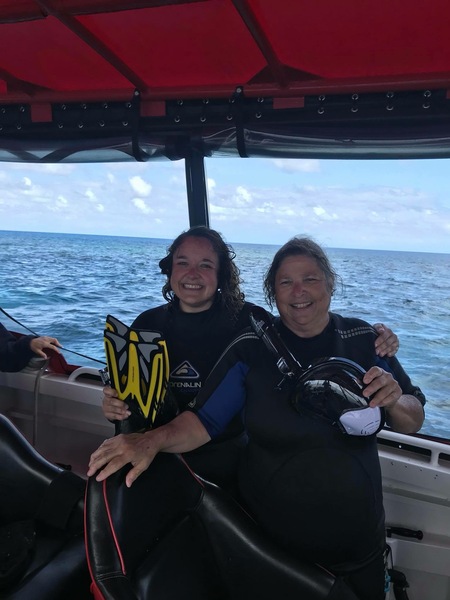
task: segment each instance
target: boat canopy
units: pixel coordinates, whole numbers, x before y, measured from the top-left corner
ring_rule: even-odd
[[[65,0],[0,0],[0,161],[48,162],[143,161],[218,156],[309,158],[429,158],[450,157],[450,12],[447,0],[314,1],[294,0]]]

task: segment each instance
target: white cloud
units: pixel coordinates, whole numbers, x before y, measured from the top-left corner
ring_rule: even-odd
[[[252,202],[252,194],[243,186],[238,186],[235,193],[233,197],[233,205],[237,207],[248,207]]]
[[[145,202],[142,198],[134,198],[132,201],[134,205],[137,209],[145,214],[148,214],[153,211],[151,209]]]
[[[229,212],[228,208],[211,203],[210,204],[209,209],[210,207],[210,213],[215,215],[226,214]]]
[[[232,220],[237,219],[242,219],[244,213],[246,214],[251,209],[252,211],[258,209],[258,204],[254,202],[253,194],[245,187],[241,185],[239,185],[232,191],[223,188],[209,198],[209,206],[211,214],[220,215],[218,214],[225,215]]]
[[[97,198],[95,194],[91,189],[87,189],[85,193],[85,195],[89,200],[94,202],[97,201]]]
[[[318,206],[313,208],[314,213],[319,216],[326,214],[326,212],[322,207]]]
[[[257,212],[264,213],[270,212],[274,210],[274,204],[271,202],[265,202],[260,206],[256,206],[255,209]]]
[[[152,185],[144,181],[142,177],[138,176],[134,176],[129,179],[129,181],[133,190],[138,196],[143,197],[148,197],[151,193],[152,189]]]
[[[216,159],[208,163],[211,226],[219,229],[230,242],[283,243],[292,235],[306,233],[331,247],[377,248],[450,252],[450,181],[447,175],[450,161],[409,161],[408,171],[402,174],[403,164],[398,162],[380,165],[376,162],[340,161],[278,161],[276,170],[273,160]],[[50,169],[43,165],[0,164],[0,229],[64,231],[173,238],[188,227],[188,214],[182,172],[185,163],[168,161],[149,164],[128,163],[71,165],[71,177],[67,176],[65,168]],[[102,215],[101,219],[86,218],[90,210]]]
[[[326,210],[321,206],[315,206],[317,207],[313,207],[313,211],[316,215],[324,220],[337,220],[338,218],[337,214],[335,213],[331,213]]]
[[[61,195],[57,197],[57,199],[55,205],[57,209],[60,209],[68,207],[69,204],[68,199]]]

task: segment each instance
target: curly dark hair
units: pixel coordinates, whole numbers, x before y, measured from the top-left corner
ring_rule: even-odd
[[[320,245],[307,236],[296,236],[283,245],[276,253],[269,268],[266,273],[264,280],[263,287],[266,300],[269,306],[273,308],[275,301],[275,278],[282,262],[285,258],[296,255],[302,255],[307,256],[315,260],[323,273],[329,293],[333,295],[335,291],[337,283],[340,282],[340,278],[333,268],[327,255]]]
[[[218,288],[217,292],[220,296],[225,306],[232,316],[236,316],[242,307],[244,302],[244,295],[240,288],[241,281],[239,269],[234,261],[236,255],[232,246],[226,243],[219,232],[204,226],[195,226],[183,232],[172,242],[167,251],[167,256],[160,260],[159,265],[161,269],[161,273],[167,276],[167,280],[162,289],[162,293],[165,299],[171,304],[175,299],[175,295],[171,287],[170,281],[173,265],[173,258],[176,251],[187,238],[193,237],[206,239],[210,242],[219,259],[218,280]]]

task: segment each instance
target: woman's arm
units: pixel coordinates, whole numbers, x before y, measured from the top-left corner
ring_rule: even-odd
[[[25,367],[33,356],[33,352],[30,346],[30,343],[34,336],[28,335],[17,338],[0,323],[0,371],[9,372],[15,372],[19,371]]]
[[[422,427],[424,419],[424,410],[422,405],[416,397],[408,394],[404,394],[392,405],[386,407],[386,422],[389,427],[400,433],[416,433]]]
[[[55,351],[59,353],[59,349],[60,344],[56,338],[45,336],[35,336],[31,335],[23,336],[17,338],[0,323],[0,371],[11,372],[16,372],[22,370],[29,362],[32,357],[36,355],[46,358],[48,358],[43,349],[47,348]]]
[[[399,341],[398,337],[390,328],[385,325],[381,323],[377,323],[372,325],[378,334],[377,340],[376,338],[375,343],[375,350],[377,355],[381,357],[385,357],[386,356],[391,357],[395,355],[398,351],[399,347]]]
[[[210,441],[210,436],[199,419],[193,412],[185,411],[169,423],[153,430],[142,433],[124,434],[105,440],[102,444],[91,456],[87,476],[93,476],[101,469],[96,478],[100,482],[130,462],[132,466],[126,477],[126,484],[129,488],[133,483],[149,466],[158,452],[179,453],[190,451]]]
[[[249,368],[244,359],[244,347],[251,355],[255,343],[260,346],[260,341],[255,334],[246,334],[232,342],[213,370],[193,403],[198,414],[187,410],[165,425],[143,433],[122,434],[107,440],[92,454],[89,464],[88,478],[94,475],[100,470],[96,477],[99,482],[129,463],[133,465],[126,477],[126,483],[129,487],[143,471],[147,469],[158,452],[180,453],[192,450],[206,443],[213,437],[221,433],[233,417],[242,411],[245,401],[245,390],[244,381]]]

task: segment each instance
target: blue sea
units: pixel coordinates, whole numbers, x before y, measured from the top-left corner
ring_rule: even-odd
[[[111,314],[128,324],[141,312],[162,302],[161,289],[165,278],[159,273],[158,260],[165,255],[169,240],[85,235],[0,231],[0,306],[33,331],[57,337],[64,347],[97,360],[104,361],[102,333],[106,314]],[[381,322],[388,324],[398,335],[401,343],[398,358],[414,382],[421,387],[427,397],[426,422],[421,432],[450,439],[450,254],[421,253],[327,248],[328,253],[344,284],[333,297],[331,309],[346,316],[356,316],[372,323]],[[278,246],[233,243],[244,284],[246,299],[265,306],[262,290],[262,278]],[[68,363],[97,367],[101,365],[87,358],[65,352]],[[0,320],[8,329],[25,332],[1,313]]]

